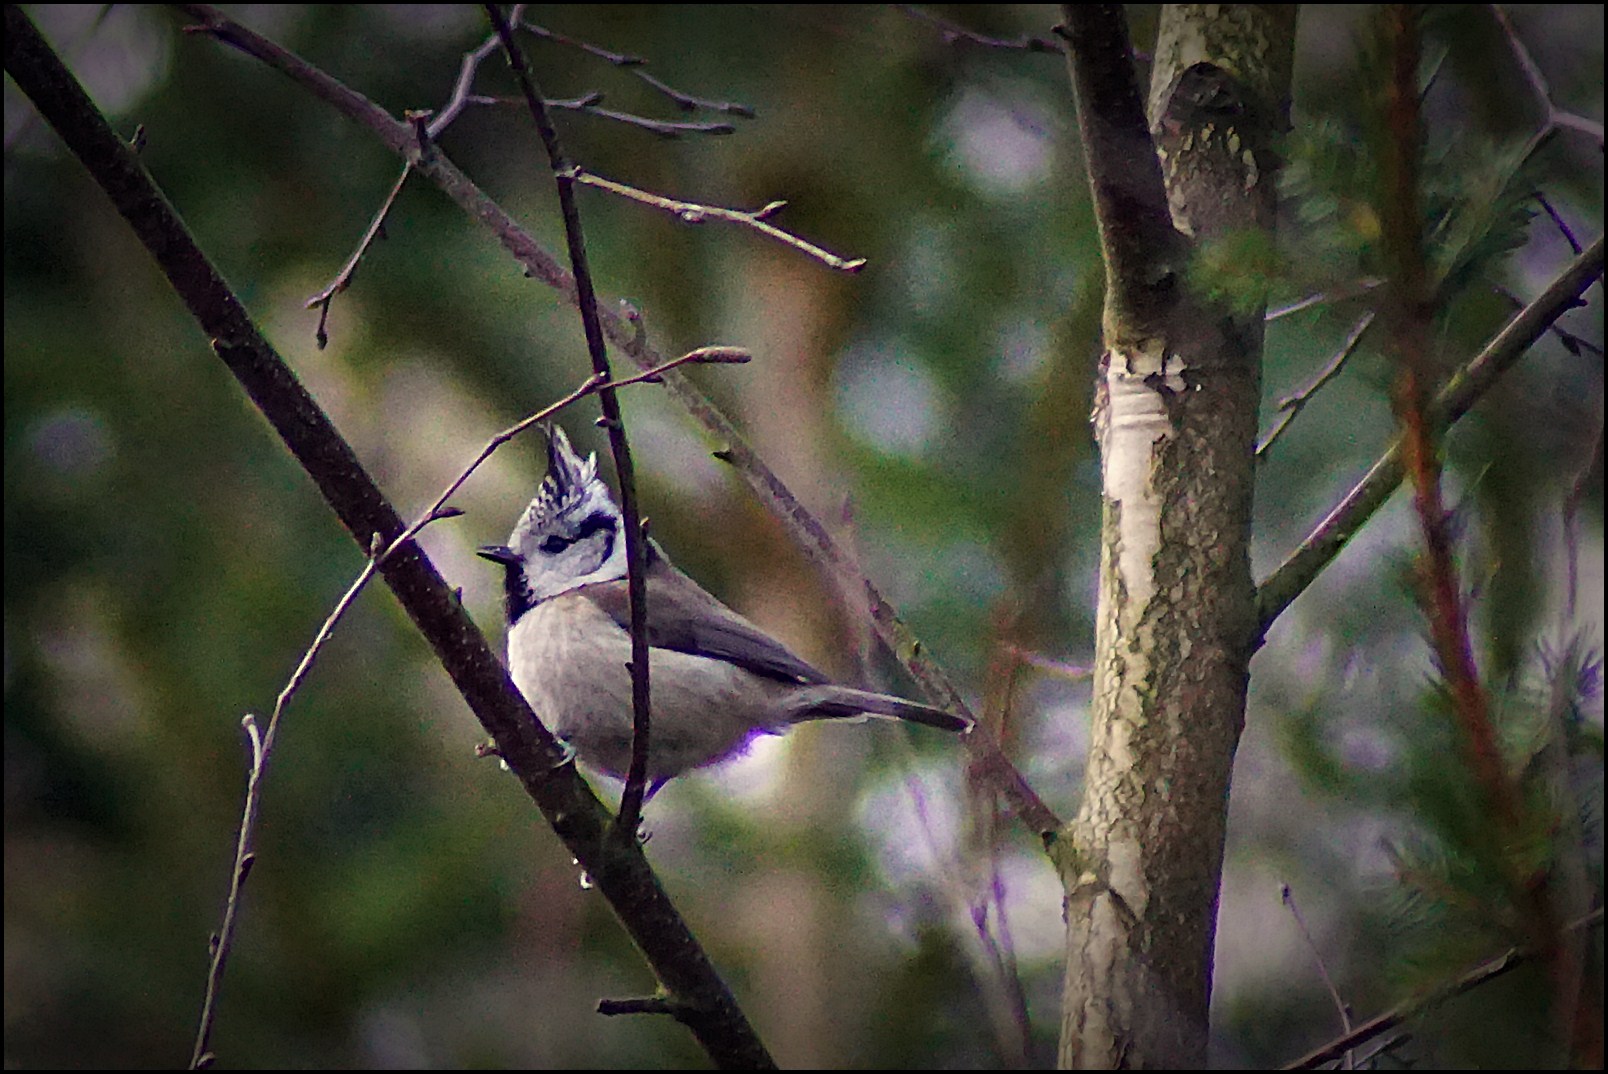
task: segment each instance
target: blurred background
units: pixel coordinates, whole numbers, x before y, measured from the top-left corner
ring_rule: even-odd
[[[868,268],[844,276],[741,227],[689,224],[591,188],[578,193],[600,295],[631,302],[666,355],[717,342],[751,349],[754,362],[693,372],[806,504],[831,525],[977,707],[1007,718],[1007,745],[1053,810],[1075,811],[1084,749],[1100,499],[1088,417],[1103,282],[1062,58],[982,47],[900,8],[583,6],[530,10],[549,29],[649,61],[648,71],[686,94],[751,106],[756,116],[684,115],[630,72],[553,41],[526,40],[543,91],[659,120],[730,123],[734,133],[669,138],[597,115],[559,115],[567,152],[590,171],[674,198],[745,209],[786,198],[778,224]],[[363,558],[231,378],[108,201],[8,81],[5,100],[5,1062],[7,1066],[172,1066],[188,1056],[235,839],[247,760],[241,715],[264,714]],[[681,1066],[703,1061],[689,1035],[666,1019],[598,1017],[596,999],[651,992],[651,976],[512,777],[473,754],[484,734],[387,591],[371,588],[344,622],[285,718],[214,1046],[226,1066]],[[395,177],[398,161],[328,106],[157,6],[33,6],[27,10],[122,133],[144,126],[143,160],[273,342],[407,518],[425,508],[495,432],[578,385],[589,369],[576,315],[426,181],[411,181],[317,343],[308,299],[336,276]],[[720,770],[676,780],[650,805],[648,856],[783,1066],[1006,1066],[1050,1061],[1059,1024],[1061,889],[1034,838],[970,795],[953,741],[880,723],[806,727]],[[1278,622],[1257,659],[1233,796],[1216,966],[1214,1056],[1224,1066],[1285,1061],[1340,1031],[1313,950],[1360,1016],[1408,996],[1436,963],[1403,918],[1394,848],[1434,836],[1412,776],[1444,743],[1423,723],[1432,664],[1405,576],[1415,535],[1396,501]],[[1602,633],[1601,290],[1595,287],[1450,440],[1450,476],[1489,674],[1521,699],[1572,641],[1600,651]],[[1366,164],[1356,102],[1369,77],[1362,9],[1309,6],[1301,17],[1287,207],[1270,304],[1344,291],[1270,325],[1263,424],[1330,359],[1366,309],[1371,226],[1347,186]],[[882,688],[914,691],[660,388],[625,392],[645,514],[681,568],[830,672]],[[474,5],[243,6],[230,12],[391,111],[441,107],[487,24]],[[1456,8],[1430,25],[1429,174],[1448,206],[1489,199],[1546,114],[1488,9]],[[1258,493],[1255,570],[1264,577],[1390,443],[1389,368],[1368,340],[1269,452]],[[1583,242],[1602,231],[1602,7],[1538,6],[1511,15],[1560,107],[1598,122],[1598,141],[1566,129],[1523,162],[1527,182]],[[502,635],[498,572],[472,550],[504,539],[542,474],[536,441],[505,446],[454,501],[467,515],[429,528],[422,543],[495,643]],[[1439,340],[1447,365],[1465,360],[1572,257],[1565,232],[1529,198],[1499,255],[1471,261]],[[440,139],[444,151],[556,254],[563,246],[550,175],[522,107],[471,107]],[[1539,988],[1522,972],[1415,1024],[1414,1057],[1433,1063],[1530,1061]],[[1599,745],[1580,782],[1588,876],[1601,893],[1601,698],[1582,686],[1578,725]],[[1052,7],[983,5],[922,9],[1000,39],[1049,35]],[[588,400],[563,416],[580,447],[606,450]],[[480,70],[481,93],[513,92],[496,57]],[[1134,41],[1153,40],[1155,9],[1133,7]],[[1502,949],[1493,937],[1467,934],[1463,962]],[[1289,884],[1313,940],[1280,902]]]

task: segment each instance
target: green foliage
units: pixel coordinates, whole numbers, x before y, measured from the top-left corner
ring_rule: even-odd
[[[1537,214],[1535,171],[1531,166],[1533,144],[1485,144],[1478,138],[1450,141],[1438,159],[1425,163],[1426,247],[1431,266],[1433,288],[1440,304],[1447,304],[1471,286],[1487,287],[1502,276],[1506,256],[1526,242],[1532,218]]]
[[[1282,175],[1282,195],[1299,231],[1298,246],[1311,256],[1295,263],[1294,274],[1307,290],[1323,290],[1389,274],[1383,248],[1383,200],[1397,195],[1383,186],[1385,141],[1393,136],[1384,122],[1382,85],[1389,75],[1378,26],[1359,36],[1359,49],[1343,84],[1364,107],[1346,115],[1297,115],[1287,144],[1288,164]],[[1436,79],[1444,72],[1445,48],[1425,61],[1421,78],[1427,133],[1420,160],[1421,243],[1427,258],[1437,307],[1444,311],[1469,289],[1484,289],[1503,279],[1507,256],[1527,242],[1541,172],[1536,156],[1550,139],[1528,132],[1495,135],[1437,122],[1439,114],[1433,107]]]
[[[1526,822],[1522,831],[1507,832],[1487,789],[1474,778],[1462,718],[1439,683],[1431,683],[1417,703],[1397,708],[1379,724],[1388,731],[1388,764],[1362,766],[1346,757],[1336,735],[1336,727],[1356,720],[1337,721],[1331,706],[1319,702],[1280,721],[1280,745],[1310,791],[1360,811],[1394,817],[1388,845],[1396,881],[1384,890],[1392,934],[1391,961],[1405,994],[1435,990],[1476,963],[1508,949],[1533,943],[1533,912],[1526,893],[1539,881],[1557,903],[1580,911],[1601,901],[1603,880],[1600,658],[1575,641],[1555,655],[1533,650],[1521,683],[1494,696],[1492,710],[1504,744],[1505,768],[1517,788]],[[1572,873],[1589,885],[1582,891],[1564,881]]]
[[[1287,163],[1281,174],[1281,200],[1285,217],[1293,223],[1293,232],[1281,240],[1303,255],[1291,259],[1293,294],[1347,284],[1377,271],[1377,248],[1383,228],[1376,211],[1379,165],[1364,139],[1343,117],[1331,115],[1306,116],[1297,110],[1286,144]]]
[[[1270,293],[1284,285],[1289,273],[1271,235],[1255,230],[1242,230],[1213,238],[1199,245],[1189,265],[1189,284],[1198,293],[1240,315],[1255,315],[1266,307]]]

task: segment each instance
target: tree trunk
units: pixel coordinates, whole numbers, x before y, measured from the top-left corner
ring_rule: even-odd
[[[1206,1063],[1213,944],[1232,762],[1241,730],[1256,621],[1249,555],[1262,337],[1262,308],[1229,309],[1206,298],[1186,263],[1206,243],[1260,233],[1264,250],[1271,241],[1277,163],[1271,146],[1285,119],[1295,21],[1293,8],[1174,6],[1164,8],[1154,63],[1148,126],[1155,150],[1145,149],[1135,90],[1124,97],[1121,77],[1133,78],[1120,11],[1067,16],[1079,113],[1106,253],[1108,280],[1105,340],[1093,420],[1102,455],[1104,502],[1091,741],[1081,807],[1066,832],[1067,946],[1061,1061],[1067,1067],[1200,1067]],[[1105,58],[1089,70],[1096,35]],[[1118,159],[1095,160],[1115,147]]]

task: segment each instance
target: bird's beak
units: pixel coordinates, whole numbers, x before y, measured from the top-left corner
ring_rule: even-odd
[[[479,547],[476,554],[481,557],[505,566],[511,566],[519,563],[519,556],[508,546],[493,545]]]

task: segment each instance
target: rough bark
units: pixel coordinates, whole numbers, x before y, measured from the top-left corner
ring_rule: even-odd
[[[1114,110],[1101,116],[1100,82],[1079,69],[1088,57],[1077,38],[1092,17],[1067,8],[1073,74],[1108,262],[1108,304],[1094,421],[1102,456],[1104,507],[1091,745],[1079,814],[1063,833],[1068,929],[1061,1062],[1068,1067],[1200,1067],[1206,1063],[1213,947],[1231,769],[1241,729],[1256,622],[1249,550],[1263,311],[1220,307],[1199,292],[1186,261],[1202,244],[1248,230],[1271,231],[1274,204],[1275,134],[1284,124],[1294,32],[1293,8],[1168,6],[1161,17],[1147,127],[1159,166],[1130,157],[1118,182],[1098,164],[1100,129],[1131,129],[1118,92]],[[1153,219],[1159,203],[1171,219],[1169,232],[1132,221],[1135,210]],[[1113,257],[1113,239],[1146,237]],[[1101,182],[1123,196],[1102,202]]]

